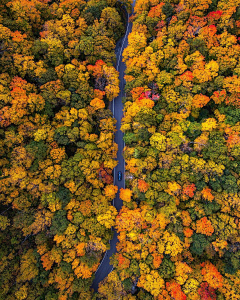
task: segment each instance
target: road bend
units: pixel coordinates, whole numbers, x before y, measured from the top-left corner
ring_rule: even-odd
[[[132,23],[127,22],[127,26],[125,36],[119,40],[116,46],[115,52],[117,57],[117,61],[116,68],[119,73],[120,85],[120,92],[119,96],[114,99],[111,104],[111,110],[113,113],[113,115],[117,121],[116,126],[117,130],[115,136],[115,141],[118,145],[118,149],[117,156],[118,164],[114,170],[114,184],[118,186],[118,192],[114,200],[113,199],[113,204],[119,212],[123,204],[122,200],[119,197],[119,191],[121,188],[125,188],[125,162],[123,156],[124,141],[123,140],[123,133],[120,129],[121,125],[121,121],[123,114],[123,106],[122,99],[125,95],[124,87],[125,87],[124,79],[124,75],[126,67],[122,60],[122,56],[123,50],[127,47],[128,43],[128,36],[132,29]],[[114,234],[112,239],[110,242],[110,250],[107,251],[104,256],[101,263],[98,268],[95,274],[95,278],[93,282],[92,287],[97,292],[99,282],[101,281],[112,271],[113,267],[110,263],[109,259],[116,251],[116,245],[118,240],[117,236],[117,232],[113,229]],[[123,175],[123,179],[120,181],[118,181],[118,177],[117,175],[120,170]],[[133,11],[136,0],[134,0],[132,6],[132,11]],[[128,13],[128,20],[130,16]]]

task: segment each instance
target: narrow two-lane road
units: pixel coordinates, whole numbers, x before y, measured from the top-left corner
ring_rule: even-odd
[[[118,186],[118,190],[125,187],[125,180],[124,176],[125,170],[125,162],[123,156],[124,141],[123,140],[123,133],[120,129],[121,125],[121,119],[123,115],[123,108],[122,99],[125,95],[124,88],[124,75],[126,67],[122,60],[122,56],[123,50],[127,47],[128,43],[128,36],[132,29],[132,23],[128,22],[126,31],[125,35],[117,44],[115,52],[117,57],[117,71],[119,71],[120,87],[120,92],[119,96],[115,98],[111,104],[111,108],[113,115],[117,121],[116,127],[117,131],[115,135],[115,141],[118,145],[118,149],[117,156],[118,164],[114,171],[114,184]],[[96,273],[95,274],[95,278],[92,286],[95,291],[97,291],[99,282],[101,281],[112,271],[113,267],[110,263],[109,259],[116,251],[116,244],[118,240],[116,231],[114,229],[114,234],[113,238],[110,242],[110,250],[107,251]],[[113,202],[113,204],[119,212],[123,204],[122,200],[119,197],[119,190]],[[123,175],[123,181],[118,181],[118,177],[117,175],[120,170]],[[134,0],[132,6],[132,10],[134,9],[135,1],[137,0]],[[130,14],[127,18],[129,19]]]

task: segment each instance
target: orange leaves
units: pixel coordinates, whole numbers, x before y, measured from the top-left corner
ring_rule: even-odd
[[[155,104],[153,100],[145,98],[141,99],[137,99],[136,101],[136,104],[140,107],[144,107],[153,108]]]
[[[86,243],[82,242],[83,243],[80,243],[76,245],[77,255],[80,256],[84,256],[85,254],[85,249]]]
[[[80,262],[80,265],[74,269],[74,272],[78,279],[79,277],[80,279],[80,277],[84,279],[90,278],[92,275],[92,270],[85,264]]]
[[[65,153],[65,149],[63,148],[54,148],[56,149],[52,149],[50,152],[51,157],[55,160],[56,163],[59,163],[64,158],[66,154]]]
[[[151,221],[153,229],[156,225],[157,228],[159,226],[162,230],[166,228],[167,224],[169,224],[170,221],[167,218],[163,213],[159,213],[159,215],[158,213],[154,220]]]
[[[186,295],[182,292],[180,284],[176,283],[178,282],[172,281],[171,282],[167,282],[166,284],[166,288],[167,290],[170,294],[173,299],[182,300],[187,300],[187,299]]]
[[[201,267],[203,267],[201,272],[205,281],[209,284],[209,286],[215,289],[222,287],[223,283],[223,279],[222,275],[218,272],[217,268],[211,263],[207,261],[201,264]]]
[[[153,258],[153,265],[155,269],[158,269],[160,265],[162,262],[163,255],[159,255],[158,253],[154,253],[152,254]]]
[[[87,216],[91,214],[91,209],[92,205],[91,200],[84,200],[86,201],[82,201],[80,204],[80,205],[79,209],[81,213],[85,216]]]
[[[137,88],[133,88],[131,91],[132,96],[133,100],[137,100],[142,94],[144,92],[144,88],[142,87],[135,87]]]
[[[105,167],[101,166],[98,172],[99,174],[99,178],[101,178],[101,179],[104,183],[109,184],[111,185],[113,182],[112,169],[108,168],[103,168]]]
[[[211,99],[207,96],[200,94],[198,94],[194,96],[192,104],[194,108],[201,108],[205,106],[210,100]]]
[[[18,125],[22,123],[25,116],[34,113],[35,111],[39,111],[43,109],[45,104],[45,101],[41,95],[34,93],[29,93],[34,91],[34,86],[21,78],[16,76],[13,79],[10,85],[11,92],[6,94],[7,99],[11,106],[3,106],[0,112],[0,122],[3,126],[7,127],[12,123]]]
[[[225,90],[218,91],[214,91],[213,95],[211,97],[216,104],[219,104],[223,102],[224,100],[225,102],[226,96],[226,90],[224,89]]]
[[[96,98],[94,98],[90,103],[90,105],[96,109],[96,110],[105,108],[105,104],[103,100]]]
[[[149,188],[149,184],[144,181],[145,180],[139,179],[138,182],[138,188],[140,191],[141,192],[145,193],[148,189]]]
[[[143,221],[140,209],[130,210],[127,207],[123,206],[120,212],[116,218],[116,224],[118,232],[125,231],[130,231],[134,229],[140,229],[142,226]]]
[[[194,192],[196,189],[196,188],[195,184],[191,183],[193,184],[185,185],[183,189],[183,194],[188,195],[186,196],[192,197],[194,196]]]
[[[98,89],[94,89],[94,97],[102,100],[103,98],[106,93],[105,92]]]
[[[228,135],[227,144],[229,148],[234,148],[232,147],[240,145],[240,136],[239,132],[235,132],[237,131],[230,129],[232,128],[226,128],[225,131],[226,134]]]
[[[183,226],[190,226],[190,223],[191,225],[192,220],[188,211],[182,211],[181,215],[182,223],[183,221]]]
[[[201,192],[204,199],[205,199],[211,202],[213,201],[214,197],[211,192],[211,189],[207,187],[205,187]]]
[[[160,18],[162,14],[162,7],[164,6],[164,2],[161,2],[161,3],[157,5],[152,7],[149,12],[148,15],[148,17],[153,18],[157,17]]]
[[[121,254],[117,254],[116,256],[118,260],[119,267],[122,269],[126,269],[128,268],[130,264],[130,260],[129,259],[125,257],[120,253]]]
[[[74,181],[70,181],[72,182],[66,182],[64,185],[65,187],[69,189],[70,192],[74,194],[77,190],[77,186],[76,186]]]
[[[191,71],[185,71],[179,78],[183,81],[192,81],[193,79],[193,75]]]
[[[107,185],[104,190],[105,192],[106,197],[110,198],[111,200],[114,199],[115,196],[118,190],[118,187],[113,185]]]
[[[17,31],[11,33],[12,39],[14,42],[18,42],[19,43],[24,41],[25,38],[26,40],[27,36],[26,34],[21,34],[21,32]]]
[[[99,76],[103,74],[102,70],[102,66],[105,65],[104,61],[100,60],[99,60],[94,64],[96,65],[88,65],[87,67],[88,71],[92,72],[94,77],[95,77]]]
[[[184,235],[188,238],[192,236],[193,234],[193,230],[189,228],[184,228],[183,231]]]
[[[52,261],[50,256],[50,252],[48,252],[44,254],[41,258],[42,264],[44,269],[47,271],[51,269],[54,262]]]
[[[214,230],[213,225],[212,227],[211,221],[206,218],[208,217],[204,217],[202,218],[196,222],[196,232],[199,233],[204,234],[208,236],[211,236],[213,234]]]
[[[132,191],[131,190],[127,188],[125,189],[121,188],[120,191],[120,197],[123,201],[130,202],[131,200],[132,195]]]
[[[87,67],[88,71],[92,73],[95,78],[95,85],[99,87],[97,88],[101,91],[105,91],[104,92],[107,98],[111,101],[119,94],[119,82],[118,73],[114,67],[110,66],[109,66],[104,62],[102,60],[98,60],[95,64],[96,65],[88,65]],[[102,103],[99,98],[98,101],[94,101],[91,105],[98,105],[103,106],[103,103]]]

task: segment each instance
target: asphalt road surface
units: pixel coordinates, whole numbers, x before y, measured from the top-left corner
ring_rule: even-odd
[[[125,180],[124,176],[125,172],[125,162],[122,154],[123,154],[124,143],[123,138],[123,133],[120,129],[121,125],[121,119],[123,115],[123,108],[122,99],[125,95],[124,88],[124,75],[126,67],[122,60],[122,54],[123,50],[127,47],[128,43],[128,35],[132,29],[132,23],[128,23],[125,35],[121,40],[117,43],[115,52],[117,57],[117,70],[119,71],[120,87],[120,92],[119,96],[115,98],[111,104],[111,109],[115,118],[117,121],[116,128],[117,126],[117,131],[115,135],[115,141],[118,145],[118,151],[117,156],[118,164],[114,171],[114,184],[118,186],[118,190],[125,187]],[[97,292],[99,282],[101,281],[112,271],[113,267],[110,263],[109,259],[116,250],[116,244],[118,240],[116,231],[113,230],[114,234],[113,238],[110,242],[110,249],[106,252],[98,269],[95,274],[95,278],[92,285],[93,289]],[[121,199],[119,199],[119,191],[113,201],[113,204],[119,212],[121,208],[123,203]],[[123,177],[122,181],[118,181],[117,173],[121,170]],[[137,0],[134,0],[132,6],[134,9],[135,1]]]

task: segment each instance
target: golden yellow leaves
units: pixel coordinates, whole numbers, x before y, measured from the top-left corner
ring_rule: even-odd
[[[199,152],[203,150],[208,144],[209,136],[208,138],[209,133],[207,132],[202,133],[199,137],[197,137],[194,141],[194,149]]]
[[[137,51],[142,50],[146,47],[147,43],[147,39],[144,33],[143,32],[139,32],[135,31],[136,32],[131,32],[128,37],[128,41],[130,46],[137,50]]]
[[[9,172],[10,177],[9,180],[11,183],[15,184],[17,183],[27,176],[27,172],[26,172],[25,168],[21,167],[14,167],[16,168],[12,168]]]
[[[80,277],[84,279],[90,278],[92,275],[92,270],[85,264],[81,262],[80,263],[74,270],[74,272],[77,277],[77,278],[81,278]]]
[[[177,236],[173,233],[170,234],[168,231],[165,231],[162,238],[165,244],[165,254],[168,254],[172,256],[176,256],[183,251],[183,244],[179,238],[178,236]]]
[[[50,156],[51,154],[52,159],[54,159],[56,163],[57,163],[61,162],[64,158],[66,154],[65,151],[65,149],[63,148],[55,148],[50,151]]]
[[[70,181],[72,182],[67,182],[63,185],[67,188],[68,188],[70,192],[74,194],[77,190],[77,187],[74,181]]]
[[[210,62],[205,65],[205,69],[210,71],[211,77],[213,78],[217,76],[218,76],[219,66],[217,62],[213,60],[210,61]]]
[[[166,149],[166,137],[160,133],[156,133],[151,136],[150,141],[151,146],[155,148],[160,151],[165,151]]]
[[[117,211],[115,207],[111,206],[110,206],[109,210],[108,210],[104,213],[97,216],[97,219],[100,224],[105,226],[107,228],[111,228],[115,223],[115,218],[117,214]]]
[[[27,298],[28,292],[27,294],[28,290],[28,286],[27,288],[28,285],[26,284],[22,286],[19,288],[20,289],[16,291],[15,294],[17,300],[22,300]]]
[[[118,187],[113,185],[107,185],[104,190],[105,192],[106,197],[112,200],[112,198],[113,200],[118,190]]]
[[[42,129],[39,129],[34,133],[35,141],[39,141],[44,140],[47,138],[47,130],[44,128],[40,128]]]
[[[65,236],[66,235],[59,235],[57,234],[55,235],[53,240],[58,244],[60,244],[63,240],[64,242]]]
[[[177,182],[168,182],[168,187],[167,192],[171,195],[179,195],[182,188]]]
[[[131,190],[127,188],[125,189],[121,188],[120,191],[120,197],[123,201],[130,202],[131,200],[132,195],[132,191]]]
[[[59,177],[61,174],[61,166],[59,165],[53,165],[55,166],[50,166],[46,169],[44,171],[46,178],[54,179],[59,178]]]
[[[205,131],[211,131],[217,127],[217,122],[215,118],[209,118],[205,120],[202,124],[202,130]]]
[[[148,274],[142,274],[139,279],[138,283],[138,287],[142,287],[149,292],[155,297],[159,295],[164,285],[164,281],[160,276],[158,272],[154,270],[153,270]]]
[[[228,244],[228,242],[224,240],[222,240],[218,238],[213,242],[212,243],[212,244],[214,248],[214,250],[218,252],[220,257],[222,257],[224,255],[225,251],[222,251],[227,248]]]
[[[192,268],[187,265],[187,264],[183,262],[178,261],[175,263],[176,269],[176,279],[179,284],[182,285],[185,283],[188,278],[188,273],[189,275],[192,271]]]
[[[109,274],[103,281],[99,283],[99,286],[98,291],[102,299],[113,299],[117,297],[119,299],[121,299],[122,298],[131,300],[132,299],[128,297],[126,291],[125,291],[122,283],[117,272],[118,271],[113,270],[113,271],[109,273]]]

